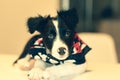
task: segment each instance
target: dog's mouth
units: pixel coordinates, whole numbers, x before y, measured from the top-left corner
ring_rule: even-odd
[[[61,55],[60,55],[57,53],[55,53],[59,55],[56,55],[52,54],[52,56],[60,60],[64,60],[69,56],[67,54]]]
[[[64,53],[64,51],[58,52],[51,54],[52,56],[60,60],[65,60],[69,55],[67,49]]]

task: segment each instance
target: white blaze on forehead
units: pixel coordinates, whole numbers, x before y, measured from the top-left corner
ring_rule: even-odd
[[[57,20],[53,20],[53,23],[55,27],[57,34],[59,34],[58,31],[59,33],[58,26],[58,21]]]
[[[57,58],[63,60],[61,59],[66,59],[68,56],[68,48],[66,44],[60,39],[60,35],[58,25],[58,21],[53,20],[53,23],[55,27],[56,31],[56,37],[54,41],[53,40],[52,52],[51,50],[52,54],[51,52],[52,56],[53,56]],[[58,52],[58,50],[61,46],[62,47],[66,48],[66,50],[65,54],[61,56]]]

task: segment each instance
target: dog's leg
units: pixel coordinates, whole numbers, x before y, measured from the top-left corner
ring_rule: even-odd
[[[39,59],[36,59],[35,62],[35,64],[33,68],[29,71],[28,75],[28,79],[31,80],[42,80],[43,76],[42,78],[43,72],[45,70],[46,66],[44,62]]]
[[[45,70],[45,74],[49,75],[49,80],[54,80],[65,77],[75,75],[81,74],[81,73],[85,72],[86,68],[86,63],[78,65],[66,63],[67,64],[57,65],[59,66],[54,66],[50,67]],[[43,75],[43,77],[44,77],[44,76]]]

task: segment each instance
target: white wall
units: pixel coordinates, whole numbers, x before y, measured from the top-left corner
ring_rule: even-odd
[[[51,14],[52,16],[56,15],[56,12],[59,8],[59,4],[58,0],[0,0],[0,54],[3,53],[7,53],[12,54],[12,53],[16,54],[20,54],[20,53],[22,50],[26,42],[29,38],[31,36],[27,31],[26,22],[27,18],[33,16],[37,16],[38,14],[45,15]]]

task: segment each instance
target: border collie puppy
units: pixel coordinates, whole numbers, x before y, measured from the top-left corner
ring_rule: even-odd
[[[78,22],[78,17],[77,12],[75,9],[71,9],[66,11],[61,11],[57,12],[57,17],[55,18],[51,17],[50,15],[46,17],[39,16],[37,17],[30,17],[27,22],[27,24],[29,31],[31,34],[35,32],[36,31],[37,31],[41,34],[35,36],[30,39],[26,45],[24,50],[20,57],[14,62],[19,64],[20,60],[25,59],[28,54],[32,56],[32,57],[29,57],[29,62],[31,58],[34,60],[34,61],[32,65],[32,68],[29,72],[28,76],[29,80],[55,80],[62,77],[67,76],[79,74],[84,72],[86,68],[85,62],[86,64],[85,56],[88,51],[91,50],[87,44],[81,40],[75,31],[76,26]]]

